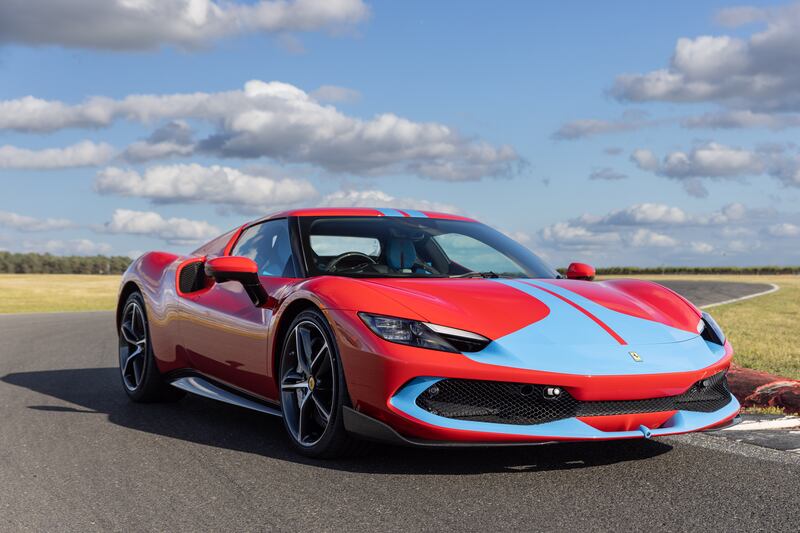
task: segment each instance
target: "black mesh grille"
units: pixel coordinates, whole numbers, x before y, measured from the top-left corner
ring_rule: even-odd
[[[203,270],[204,265],[202,261],[197,261],[188,264],[183,267],[179,274],[179,288],[181,292],[186,293],[194,292],[203,288],[205,283],[205,278]]]
[[[646,413],[676,410],[704,412],[713,412],[727,405],[731,399],[724,371],[694,384],[687,392],[682,395],[640,400],[596,401],[578,401],[562,388],[561,394],[554,398],[546,398],[545,391],[549,386],[520,383],[454,379],[442,380],[431,386],[415,400],[418,406],[432,413],[449,418],[488,422],[527,425],[536,424],[573,417]]]

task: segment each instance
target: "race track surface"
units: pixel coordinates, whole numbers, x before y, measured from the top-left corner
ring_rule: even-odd
[[[367,456],[334,462],[308,460],[291,452],[280,420],[189,395],[178,404],[130,404],[122,390],[116,366],[116,338],[112,313],[91,313],[0,316],[0,531],[247,531],[504,530],[684,530],[688,529],[796,531],[800,518],[800,456],[702,434],[651,441],[548,445],[538,447],[478,450],[418,450],[380,446]]]

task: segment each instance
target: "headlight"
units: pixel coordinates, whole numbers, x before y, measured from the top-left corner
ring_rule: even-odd
[[[359,316],[374,333],[385,340],[396,343],[430,349],[455,353],[464,352],[478,352],[487,346],[491,340],[471,332],[448,327],[406,319],[365,313],[361,312]]]
[[[725,342],[725,335],[721,328],[711,316],[711,315],[705,312],[702,312],[702,317],[703,329],[698,324],[698,330],[702,337],[706,340],[723,346]]]

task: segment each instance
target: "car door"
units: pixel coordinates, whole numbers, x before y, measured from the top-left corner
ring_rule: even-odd
[[[251,226],[243,231],[229,255],[249,257],[258,264],[261,281],[270,296],[268,303],[262,307],[255,306],[239,282],[215,283],[207,290],[188,295],[182,300],[186,315],[181,328],[182,340],[190,362],[197,370],[209,376],[260,396],[269,397],[276,395],[271,379],[272,371],[267,362],[269,337],[268,330],[275,306],[286,286],[295,280],[296,271],[291,249],[287,219],[276,219]]]

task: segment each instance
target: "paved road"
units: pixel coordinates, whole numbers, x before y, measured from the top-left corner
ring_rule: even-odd
[[[703,306],[719,302],[726,301],[769,290],[773,287],[771,284],[763,283],[721,282],[713,281],[667,280],[660,283],[683,295],[696,305]]]
[[[381,447],[367,456],[339,462],[311,461],[291,453],[280,420],[192,396],[172,405],[130,404],[122,391],[115,365],[115,335],[111,313],[0,316],[0,531],[173,531],[284,530],[288,531],[463,530],[607,529],[628,530],[685,530],[693,526],[706,529],[795,531],[800,520],[800,460],[798,456],[706,435],[694,435],[654,441],[549,445],[530,448],[434,451]]]

